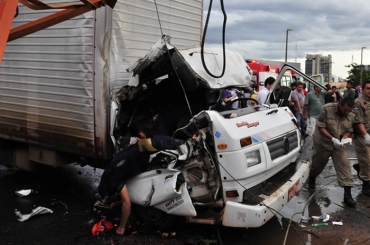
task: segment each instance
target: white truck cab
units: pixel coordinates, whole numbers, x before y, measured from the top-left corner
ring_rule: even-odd
[[[164,164],[151,165],[149,171],[138,175],[127,183],[129,192],[133,194],[131,201],[140,207],[140,217],[152,217],[153,209],[161,210],[164,214],[185,216],[187,221],[193,223],[214,224],[221,220],[223,225],[231,227],[259,227],[265,223],[287,204],[300,189],[308,178],[309,162],[299,160],[301,134],[294,116],[288,107],[267,104],[252,106],[230,110],[216,110],[214,106],[201,110],[173,134],[175,138],[181,133],[190,139],[196,135],[195,146],[187,160],[181,160],[180,153],[167,150],[156,153],[156,157],[163,155],[167,158],[171,154],[177,156]],[[178,72],[177,76],[185,87],[184,96],[190,96],[200,90],[219,94],[222,88],[230,86],[248,86],[250,75],[240,54],[228,51],[226,61],[233,69],[227,69],[223,78],[211,78],[204,70],[199,58],[200,49],[178,50],[170,45],[167,38],[153,46],[150,52],[131,67],[138,95],[143,88],[139,88],[147,81],[148,71],[155,74],[160,62],[165,64],[170,57],[178,59],[173,68]],[[215,74],[219,74],[222,60],[218,58],[223,50],[207,50],[207,64]],[[272,87],[272,92],[286,71],[294,68],[286,64]],[[146,85],[143,91],[147,91],[151,86]],[[221,97],[217,96],[216,104],[221,101]],[[196,105],[189,100],[191,109]],[[177,83],[175,79],[166,85]],[[191,82],[193,86],[187,86],[186,82]],[[233,71],[238,69],[238,75]],[[156,82],[159,86],[162,82]],[[158,215],[158,221],[162,216]]]

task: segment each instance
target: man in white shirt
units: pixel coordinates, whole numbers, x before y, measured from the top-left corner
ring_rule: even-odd
[[[260,105],[265,104],[266,99],[272,86],[275,81],[275,78],[271,77],[268,77],[265,81],[264,86],[259,92],[257,96],[257,100]]]

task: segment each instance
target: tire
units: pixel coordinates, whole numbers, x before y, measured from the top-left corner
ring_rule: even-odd
[[[168,231],[172,231],[179,227],[185,221],[184,217],[177,216],[168,214],[156,208],[152,207],[145,207],[140,205],[134,204],[132,204],[132,214],[135,219],[140,222],[146,225],[156,228],[162,229]]]

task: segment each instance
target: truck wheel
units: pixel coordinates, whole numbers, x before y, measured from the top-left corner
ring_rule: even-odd
[[[181,223],[184,223],[184,217],[177,216],[168,214],[160,210],[153,207],[145,207],[140,205],[134,204],[132,204],[132,214],[134,218],[145,225],[147,225],[151,226],[155,228],[159,228],[168,231],[173,231],[181,225]]]

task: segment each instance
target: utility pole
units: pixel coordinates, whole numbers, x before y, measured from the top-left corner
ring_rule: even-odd
[[[295,63],[297,63],[297,44],[295,44]]]
[[[290,28],[286,30],[286,42],[285,57],[285,63],[287,63],[287,57],[288,43],[288,35],[289,31],[293,31],[293,29],[290,29]]]
[[[363,54],[363,49],[367,48],[366,47],[362,47],[361,50],[361,58],[360,73],[360,84],[362,87],[362,68]]]

